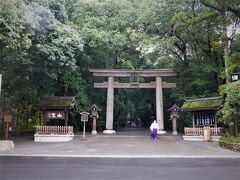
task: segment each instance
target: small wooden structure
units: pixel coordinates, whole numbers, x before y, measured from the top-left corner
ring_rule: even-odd
[[[40,97],[40,101],[39,102],[35,107],[38,111],[39,110],[43,111],[47,120],[45,123],[45,124],[50,120],[64,120],[64,125],[67,126],[68,124],[68,115],[69,111],[74,110],[76,110],[76,100],[74,96],[54,96],[50,97],[44,96],[45,97]]]
[[[52,142],[69,141],[73,138],[74,134],[73,133],[73,128],[72,126],[68,126],[68,114],[70,110],[76,110],[76,100],[74,96],[53,96],[51,97],[40,97],[40,101],[39,102],[35,107],[36,109],[44,112],[46,120],[44,124],[46,125],[42,126],[37,126],[36,128],[36,132],[34,136],[35,137],[34,141],[41,142]]]
[[[196,140],[198,141],[203,140],[204,131],[204,127],[210,127],[210,133],[212,137],[212,140],[218,140],[217,135],[218,137],[221,133],[223,128],[219,127],[217,127],[217,118],[216,114],[218,110],[222,107],[223,101],[223,97],[221,96],[217,96],[219,97],[215,97],[203,98],[186,100],[181,108],[182,112],[191,112],[192,116],[192,128],[186,127],[184,128],[184,132],[185,136],[183,136],[185,140]]]

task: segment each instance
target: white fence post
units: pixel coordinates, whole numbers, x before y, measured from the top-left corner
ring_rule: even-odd
[[[42,133],[45,134],[43,133],[50,134],[48,133],[57,134],[73,134],[73,126],[37,126],[36,129],[36,133],[42,134],[40,133]]]

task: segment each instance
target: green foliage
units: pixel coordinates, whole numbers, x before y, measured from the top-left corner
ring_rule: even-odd
[[[216,12],[209,12],[202,14],[197,17],[193,18],[192,19],[187,21],[189,25],[190,24],[195,24],[201,22],[205,20],[207,20],[211,18],[213,18],[218,15]]]
[[[12,50],[16,50],[18,48],[28,47],[28,35],[23,33],[25,32],[23,30],[24,28],[22,23],[22,19],[24,15],[24,11],[26,7],[24,5],[21,1],[10,0],[8,1],[1,0],[0,3],[0,31],[1,29],[0,38],[1,48],[3,48],[1,52],[5,54],[1,54],[1,57],[7,56],[7,52]],[[7,51],[6,53],[3,51]]]
[[[98,129],[104,129],[105,122],[106,90],[93,89],[93,77],[88,73],[89,68],[149,69],[175,68],[179,76],[175,79],[166,79],[166,81],[177,82],[177,88],[173,90],[164,90],[164,98],[167,99],[164,105],[166,109],[175,103],[182,104],[185,99],[200,97],[215,96],[218,92],[218,87],[226,82],[225,67],[229,73],[239,70],[239,35],[233,38],[228,57],[224,54],[226,42],[225,30],[228,24],[237,22],[239,15],[239,1],[235,0],[228,1],[208,0],[190,1],[168,0],[124,0],[120,1],[114,0],[89,1],[67,0],[27,0],[23,1],[13,0],[0,0],[0,72],[3,76],[1,107],[17,110],[19,117],[16,131],[20,131],[27,127],[33,129],[36,124],[42,124],[40,120],[32,114],[28,117],[18,107],[24,104],[32,106],[41,95],[77,96],[79,111],[86,110],[93,102],[102,108],[98,122]],[[155,114],[155,92],[151,90],[115,90],[115,127],[122,127],[128,120],[140,122],[147,127]],[[237,91],[231,92],[227,86],[222,86],[222,92],[227,94],[226,103],[223,109],[222,118],[226,120],[238,117],[236,113],[237,103],[232,104],[233,98],[229,94],[237,95]],[[70,122],[79,127],[79,122],[75,122],[76,114],[71,112]],[[187,116],[182,119],[184,125],[189,124],[190,121]],[[145,81],[152,81],[152,79],[145,79]],[[27,122],[30,118],[32,123]]]
[[[206,6],[218,11],[222,13],[226,13],[224,12],[228,11],[232,13],[236,16],[240,17],[240,11],[239,6],[240,2],[237,0],[229,0],[225,1],[221,0],[201,0],[202,3]]]
[[[226,97],[225,100],[224,107],[220,110],[219,115],[221,122],[229,126],[234,125],[235,125],[235,130],[237,134],[238,128],[238,122],[240,118],[240,114],[239,110],[240,106],[240,90],[239,92],[240,86],[240,81],[235,81],[237,82],[230,83],[226,85],[225,90]]]
[[[225,135],[226,136],[221,136],[221,141],[229,143],[240,143],[240,135],[239,135],[235,137],[233,137]]]
[[[228,56],[226,60],[228,65],[229,69],[228,69],[230,73],[238,72],[240,68],[240,60],[239,62],[240,58],[240,52],[232,52],[234,53],[230,54],[230,56]]]
[[[90,105],[87,98],[86,93],[87,95],[86,88],[86,82],[82,79],[81,74],[77,71],[73,71],[67,73],[64,78],[64,85],[63,85],[65,89],[65,95],[75,95],[78,103],[78,111],[81,111],[79,112],[86,110]]]
[[[183,22],[189,25],[196,24],[201,22],[205,20],[209,20],[209,18],[212,18],[218,15],[217,14],[216,12],[206,12],[208,13],[204,12],[204,13],[199,15],[199,16],[191,18],[188,18],[187,14],[184,12],[179,12],[179,13],[172,17],[171,22],[174,25],[179,21]]]
[[[188,17],[187,16],[185,12],[180,12],[178,13],[174,16],[173,17],[171,21],[172,24],[176,24],[177,21],[187,22]]]
[[[14,127],[12,131],[12,134],[15,135],[20,136],[22,132],[21,126],[19,125],[15,127]]]
[[[228,102],[230,106],[236,108],[236,110],[239,106],[240,108],[240,90],[239,92],[240,86],[240,81],[235,81],[237,82],[233,82],[227,85],[227,87],[225,91],[226,95],[226,102]]]

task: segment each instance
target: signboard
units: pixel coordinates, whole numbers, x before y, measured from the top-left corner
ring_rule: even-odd
[[[86,114],[82,114],[81,117],[81,121],[83,122],[87,122],[88,120],[88,115]]]
[[[46,111],[46,117],[49,119],[65,119],[66,117],[66,115],[64,111]]]
[[[130,83],[133,84],[138,84],[139,82],[139,73],[135,72],[131,72],[130,77]]]
[[[80,113],[81,115],[81,121],[83,122],[87,122],[88,121],[88,117],[89,113],[87,112],[82,112]]]
[[[4,114],[4,122],[9,123],[13,122],[12,121],[12,115],[10,115],[6,114],[5,116]]]

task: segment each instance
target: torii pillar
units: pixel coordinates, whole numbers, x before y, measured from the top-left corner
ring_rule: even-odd
[[[164,127],[164,118],[163,105],[163,101],[162,84],[162,77],[156,77],[156,120],[159,126],[159,129],[158,134],[165,134]]]
[[[107,103],[106,120],[106,130],[103,131],[103,133],[108,134],[113,134],[116,132],[113,129],[113,121],[114,105],[114,77],[108,77],[108,81],[107,94]]]

